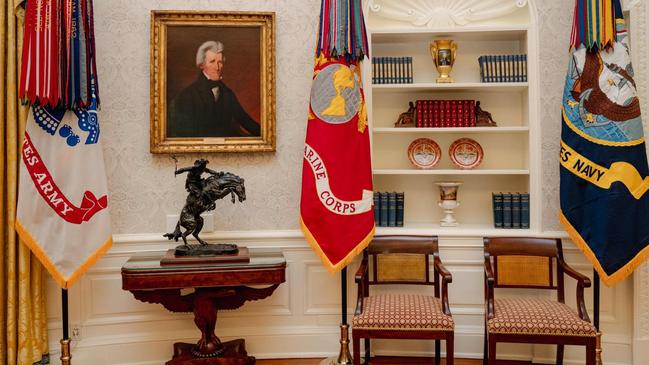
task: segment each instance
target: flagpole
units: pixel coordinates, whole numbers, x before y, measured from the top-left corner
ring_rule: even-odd
[[[596,364],[601,365],[602,363],[601,353],[602,353],[601,341],[600,322],[600,278],[598,272],[593,268],[593,276],[594,280],[593,289],[594,316],[593,323],[597,331],[596,352]]]
[[[340,348],[338,357],[330,357],[325,359],[320,362],[320,365],[351,365],[353,361],[349,348],[349,328],[347,320],[347,269],[346,267],[341,270],[341,316],[342,314],[340,329]]]
[[[63,337],[60,342],[61,344],[61,365],[70,365],[71,363],[70,343],[68,323],[68,293],[67,289],[62,289],[62,317]]]

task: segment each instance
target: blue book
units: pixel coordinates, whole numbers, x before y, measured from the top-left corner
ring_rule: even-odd
[[[512,194],[512,228],[516,229],[520,229],[521,227],[521,197],[520,193],[516,193]]]
[[[507,193],[503,194],[503,228],[512,228],[512,194],[510,193]]]
[[[486,62],[487,66],[487,78],[490,83],[495,81],[494,72],[494,56],[487,56]]]
[[[377,62],[376,57],[372,57],[372,84],[376,84],[377,74]]]
[[[413,83],[413,61],[412,57],[408,57],[408,73],[409,83]]]
[[[380,194],[380,204],[379,202],[380,210],[380,219],[379,226],[383,227],[387,227],[388,225],[388,193],[382,192]]]
[[[492,193],[492,199],[494,219],[494,228],[503,228],[503,193]]]
[[[504,82],[505,80],[504,71],[504,67],[503,56],[499,55],[497,56],[498,72],[498,82]]]
[[[398,192],[396,198],[396,226],[399,227],[403,227],[404,225],[404,207],[405,193],[403,192]]]
[[[527,82],[528,81],[527,66],[527,54],[523,55],[523,82]]]
[[[512,55],[508,55],[506,56],[507,74],[507,81],[510,82],[514,82],[514,60],[513,62],[514,56]]]
[[[515,55],[514,58],[514,82],[520,82],[521,79],[520,74],[520,55]]]
[[[529,229],[530,227],[530,220],[529,193],[522,193],[521,196],[521,228],[525,229]]]
[[[379,226],[380,218],[380,193],[378,192],[374,192],[373,195],[373,203],[374,215],[375,225]]]
[[[388,194],[388,227],[396,227],[396,192],[391,192],[389,193]]]

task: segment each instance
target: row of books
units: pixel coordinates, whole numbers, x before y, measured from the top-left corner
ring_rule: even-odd
[[[521,55],[484,55],[479,57],[478,60],[480,68],[480,74],[481,82],[527,82],[527,57],[526,53]]]
[[[476,123],[475,104],[475,100],[417,100],[415,106],[415,126],[420,128],[441,127],[475,127]]]
[[[404,217],[404,200],[405,194],[402,192],[374,192],[374,217],[376,226],[383,227],[403,227]]]
[[[529,193],[492,193],[492,200],[494,220],[494,228],[520,229],[526,229],[530,228],[530,222]]]
[[[413,74],[412,57],[372,57],[372,84],[398,84],[413,83]]]

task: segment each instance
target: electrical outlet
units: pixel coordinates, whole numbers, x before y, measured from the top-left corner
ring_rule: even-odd
[[[214,213],[205,213],[200,216],[204,219],[204,224],[201,232],[204,233],[214,232]],[[166,217],[166,233],[170,233],[174,231],[179,220],[179,214],[168,214]]]
[[[77,340],[77,341],[81,339],[81,326],[78,324],[72,324],[70,334],[71,339]]]

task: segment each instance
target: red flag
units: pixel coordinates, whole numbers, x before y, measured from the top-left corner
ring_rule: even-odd
[[[372,181],[369,136],[359,61],[320,57],[315,62],[311,94],[303,166],[301,205],[301,227],[307,240],[330,271],[338,271],[344,267],[370,243],[374,233],[374,216],[372,208]]]

